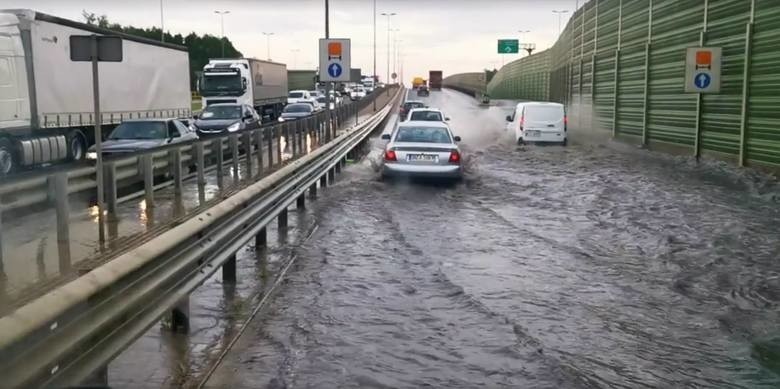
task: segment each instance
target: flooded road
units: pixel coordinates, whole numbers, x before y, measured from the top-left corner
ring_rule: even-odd
[[[428,101],[451,117],[454,132],[462,137],[468,173],[466,181],[453,187],[379,181],[376,167],[383,144],[375,138],[370,156],[349,168],[306,211],[308,225],[317,226],[309,240],[297,240],[294,264],[274,298],[253,322],[207,383],[206,388],[409,388],[424,387],[601,388],[775,388],[780,386],[780,247],[777,232],[780,220],[775,188],[758,176],[714,163],[701,164],[620,145],[571,142],[570,147],[518,147],[503,128],[507,107],[478,107],[470,98],[451,91],[433,92]]]

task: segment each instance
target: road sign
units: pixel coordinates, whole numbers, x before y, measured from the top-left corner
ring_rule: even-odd
[[[687,49],[686,61],[685,88],[685,93],[719,93],[721,84],[721,68],[722,48],[716,47],[692,47]]]
[[[350,54],[350,39],[320,39],[320,57],[319,68],[326,70],[320,73],[320,81],[325,82],[350,82],[350,63],[351,59]]]
[[[514,54],[519,53],[519,41],[516,39],[499,39],[498,42],[498,54]]]

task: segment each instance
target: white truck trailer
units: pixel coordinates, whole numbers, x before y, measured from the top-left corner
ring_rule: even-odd
[[[94,143],[94,117],[91,62],[71,62],[69,44],[71,35],[114,35],[123,38],[123,62],[103,62],[99,64],[101,115],[99,119],[106,135],[123,120],[132,118],[161,117],[182,117],[191,115],[191,98],[189,76],[189,56],[186,48],[102,29],[30,10],[17,9],[13,10],[0,10],[0,176],[8,174],[19,166],[32,166],[84,158],[86,149]]]
[[[288,83],[288,75],[286,65],[278,63],[249,58],[241,59],[212,59],[204,66],[201,78],[198,83],[203,107],[213,104],[222,103],[234,103],[252,105],[260,115],[271,120],[276,120],[280,115],[283,108],[287,101]]]

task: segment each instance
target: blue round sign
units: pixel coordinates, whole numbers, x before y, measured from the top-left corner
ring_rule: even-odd
[[[329,65],[327,70],[329,75],[333,78],[338,78],[342,73],[342,66],[337,63],[331,63],[333,64]]]
[[[694,76],[694,83],[698,89],[706,89],[711,83],[711,77],[709,74],[705,73],[700,73]]]

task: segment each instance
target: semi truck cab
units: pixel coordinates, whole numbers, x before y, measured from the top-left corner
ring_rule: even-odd
[[[254,106],[254,94],[252,88],[251,76],[248,61],[244,60],[212,60],[204,67],[199,86],[200,93],[202,97],[202,106],[205,107],[211,104],[224,103],[231,103],[244,104]]]

